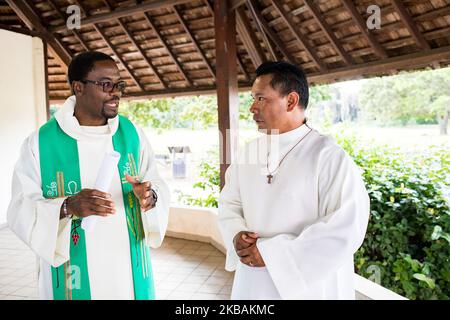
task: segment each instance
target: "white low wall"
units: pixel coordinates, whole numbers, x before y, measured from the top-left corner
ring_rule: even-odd
[[[169,222],[167,231],[167,235],[173,237],[204,242],[209,243],[225,254],[226,251],[218,228],[217,217],[217,210],[198,207],[185,207],[171,207],[169,214]]]
[[[183,206],[185,207],[170,207],[169,220],[167,235],[170,236],[190,240],[194,240],[209,243],[225,254],[225,247],[218,228],[217,219],[218,217],[217,210],[205,208]],[[407,300],[406,298],[365,278],[355,274],[356,296],[357,300]]]

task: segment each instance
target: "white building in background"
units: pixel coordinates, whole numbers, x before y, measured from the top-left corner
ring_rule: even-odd
[[[19,155],[19,151],[24,139],[46,121],[46,106],[44,48],[41,39],[20,34],[0,29],[0,43],[2,43],[2,50],[0,50],[0,143],[2,150],[0,165],[0,205],[0,226],[6,225],[6,214],[11,195],[11,185],[13,169]]]

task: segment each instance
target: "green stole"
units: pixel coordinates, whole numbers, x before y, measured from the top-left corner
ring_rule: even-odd
[[[138,164],[140,143],[138,134],[132,123],[126,118],[119,116],[119,125],[117,131],[112,138],[114,149],[121,154],[118,168],[121,179],[122,190],[129,237],[131,261],[135,300],[155,300],[153,279],[149,248],[146,244],[142,221],[140,206],[133,192],[131,184],[126,182],[125,177],[126,173],[132,176],[138,176]],[[74,195],[82,189],[80,175],[78,148],[77,141],[68,135],[61,129],[56,120],[53,118],[40,128],[39,133],[40,166],[43,196],[50,199]],[[65,263],[57,267],[52,267],[52,277],[53,295],[55,300],[91,300],[90,286],[86,250],[86,236],[81,224],[82,219],[74,217],[71,224],[70,259]]]

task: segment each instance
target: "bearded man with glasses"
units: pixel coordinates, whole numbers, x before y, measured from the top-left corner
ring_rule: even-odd
[[[118,115],[119,102],[127,83],[121,79],[117,65],[111,57],[100,52],[91,51],[77,55],[69,65],[68,78],[73,94],[46,124],[27,138],[23,145],[13,176],[12,197],[8,211],[8,225],[34,251],[38,258],[39,292],[41,299],[154,299],[155,295],[149,247],[159,247],[164,237],[168,221],[169,190],[158,174],[153,151],[143,131],[126,118]],[[94,188],[104,155],[115,151],[120,154],[118,165],[113,171],[112,181],[107,193]],[[84,230],[82,220],[90,216],[98,216],[94,229]]]

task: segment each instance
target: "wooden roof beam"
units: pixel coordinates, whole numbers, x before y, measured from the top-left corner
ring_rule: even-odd
[[[410,16],[402,2],[399,0],[392,0],[392,4],[393,4],[395,8],[397,13],[399,14],[400,18],[419,47],[425,50],[431,50],[430,46],[424,37],[419,30],[417,26]]]
[[[58,6],[57,5],[54,1],[55,0],[48,0],[51,6],[64,21],[67,21],[67,16],[60,11]],[[78,31],[75,29],[71,29],[72,32],[77,39],[81,44],[86,51],[89,51],[89,48],[86,43],[82,38]]]
[[[256,23],[259,27],[260,31],[263,36],[271,54],[276,61],[277,59],[277,55],[271,44],[269,38],[268,40],[267,35],[276,45],[289,62],[295,63],[295,59],[288,51],[281,40],[270,28],[267,22],[262,15],[259,9],[255,0],[247,0],[247,6],[250,11],[251,12]]]
[[[375,38],[373,34],[368,30],[366,24],[364,20],[351,0],[342,0],[344,6],[350,13],[354,21],[355,21],[361,32],[367,40],[372,48],[373,48],[376,54],[383,59],[386,59],[388,56],[385,50]]]
[[[56,36],[51,33],[44,27],[39,18],[33,10],[29,3],[25,1],[20,1],[6,0],[6,1],[10,7],[25,24],[30,30],[35,30],[41,34],[43,39],[50,45],[50,48],[54,55],[55,60],[56,59],[63,69],[67,69],[68,65],[69,65],[72,58],[70,53],[68,49],[64,46],[62,42],[58,40]]]
[[[253,32],[245,14],[244,7],[239,7],[236,11],[236,28],[239,36],[253,64],[256,68],[266,60],[262,49],[259,44],[258,40]]]
[[[192,82],[189,78],[181,65],[164,39],[161,34],[155,26],[150,15],[146,12],[145,11],[144,15],[151,28],[152,28],[156,35],[158,39],[165,49],[173,62],[177,67],[180,72],[190,88],[192,86]]]
[[[124,32],[127,36],[127,37],[130,41],[135,47],[141,55],[150,69],[154,74],[156,77],[158,81],[163,87],[166,90],[167,86],[162,79],[162,77],[158,72],[151,61],[146,55],[145,53],[135,40],[131,33],[127,27],[120,19],[121,18],[117,18],[116,21],[121,27]],[[111,5],[108,0],[103,0],[103,3],[107,6],[108,10],[113,11],[113,7]]]
[[[231,0],[230,3],[230,10],[235,10],[237,9],[246,3],[246,0]]]
[[[282,18],[296,38],[300,43],[300,44],[308,54],[314,63],[318,66],[319,70],[326,70],[325,66],[317,55],[317,53],[314,48],[309,45],[308,41],[304,35],[295,27],[294,28],[295,23],[290,15],[283,9],[282,5],[279,0],[271,0],[273,6]]]
[[[208,69],[214,79],[216,79],[215,72],[210,63],[207,59],[201,48],[198,43],[188,26],[180,11],[175,7],[177,6],[172,6],[172,8],[181,24],[185,31],[189,37],[196,50],[197,50]]]
[[[378,74],[386,73],[394,69],[400,70],[401,69],[409,69],[412,67],[425,66],[437,62],[450,60],[450,46],[446,46],[438,49],[433,49],[396,57],[393,57],[377,61],[328,71],[327,73],[312,74],[308,76],[308,81],[311,83],[322,83],[335,81],[337,79],[349,79],[363,75]]]
[[[239,67],[242,71],[246,81],[251,79],[250,78],[250,77],[244,66],[244,64],[241,58],[237,52],[237,62]]]
[[[127,63],[123,60],[114,47],[108,38],[101,29],[100,27],[95,24],[92,24],[94,28],[105,42],[109,48],[117,58],[125,69],[129,75],[141,91],[145,91],[143,87],[140,83],[137,78],[133,73],[131,69],[128,67]],[[88,18],[89,16],[88,11],[84,9],[84,8],[80,2],[81,1],[76,1],[76,2],[83,11],[86,17]]]
[[[100,27],[95,24],[93,26],[95,29],[100,35],[110,49],[118,59],[127,72],[141,91],[144,91],[144,89],[137,78],[133,73],[131,69],[129,68],[127,64],[121,57],[115,49],[110,41],[103,32]]]
[[[261,34],[264,43],[267,49],[268,54],[269,56],[269,60],[278,60],[278,56],[276,50],[274,49],[273,42],[269,40],[268,36],[265,32],[263,27],[256,14],[255,9],[250,1],[246,1],[246,6],[252,18],[255,23],[257,31]]]
[[[167,86],[163,80],[162,79],[162,75],[158,72],[156,68],[151,61],[146,55],[144,51],[135,40],[132,35],[131,33],[123,22],[119,19],[117,19],[117,21],[122,28],[125,33],[128,37],[129,39],[139,52],[142,56],[146,63],[150,69],[154,74],[159,82],[163,87],[163,88],[167,88]]]
[[[347,53],[339,42],[330,26],[327,24],[318,7],[314,4],[312,0],[303,0],[305,4],[308,8],[312,14],[316,21],[324,32],[330,42],[340,56],[347,65],[352,65],[353,61],[349,54]]]
[[[168,7],[179,4],[189,2],[192,0],[159,0],[148,3],[144,3],[121,8],[117,8],[110,12],[88,16],[81,20],[81,27],[92,25],[98,23],[112,20],[136,14],[140,14],[147,11]],[[65,23],[64,25],[57,26],[50,28],[51,32],[63,31],[67,30]]]

